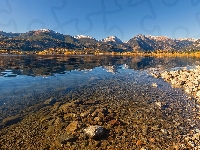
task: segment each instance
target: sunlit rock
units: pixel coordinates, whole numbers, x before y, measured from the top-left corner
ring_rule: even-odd
[[[93,138],[97,138],[103,135],[105,130],[104,129],[102,126],[94,125],[96,126],[90,126],[85,129],[84,128],[84,132],[90,137]]]

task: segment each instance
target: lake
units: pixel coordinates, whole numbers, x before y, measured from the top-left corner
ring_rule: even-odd
[[[152,78],[146,72],[147,70],[152,69],[163,70],[178,67],[188,66],[199,65],[200,63],[199,59],[195,58],[165,58],[143,57],[117,56],[102,56],[84,55],[80,56],[76,55],[68,56],[46,56],[26,55],[22,56],[12,55],[1,55],[0,58],[0,103],[0,107],[5,107],[11,106],[15,103],[14,110],[6,113],[8,115],[12,115],[16,113],[15,108],[16,110],[23,109],[25,107],[33,105],[39,101],[43,101],[48,98],[53,96],[60,97],[65,94],[71,89],[77,86],[81,86],[85,85],[92,80],[97,81],[95,80],[105,79],[110,77],[115,78],[113,77],[121,75],[123,79],[124,74],[132,74],[131,78],[138,78],[136,79],[142,83],[139,84],[145,84],[149,82],[148,79]],[[159,82],[156,79],[155,82]]]
[[[153,69],[163,70],[178,67],[191,66],[200,64],[200,60],[197,58],[165,58],[143,57],[117,56],[98,56],[88,55],[76,56],[78,55],[70,56],[41,56],[29,55],[25,56],[9,55],[0,55],[0,95],[1,93],[0,105],[13,101],[13,97],[15,98],[24,95],[28,95],[31,93],[44,93],[52,91],[71,88],[77,85],[83,84],[87,84],[88,81],[95,79],[106,78],[110,76],[121,75],[131,73],[145,72],[146,70]],[[138,80],[145,80],[140,78],[138,76]]]
[[[88,140],[84,136],[83,131],[89,124],[96,125],[103,125],[106,129],[106,135],[101,141],[103,146],[108,147],[114,140],[118,146],[126,136],[127,146],[134,147],[140,146],[139,141],[147,139],[152,141],[156,140],[156,143],[146,142],[146,146],[153,149],[160,148],[174,147],[174,143],[178,143],[182,139],[178,135],[186,135],[190,132],[195,131],[199,131],[200,123],[198,119],[198,115],[199,110],[194,99],[189,98],[181,89],[172,88],[170,84],[159,78],[155,78],[149,74],[153,71],[159,71],[175,69],[186,66],[190,67],[200,64],[199,58],[168,58],[117,56],[104,56],[82,55],[59,56],[13,55],[0,55],[0,122],[1,148],[5,148],[7,143],[9,148],[10,146],[34,149],[52,147],[58,147],[64,142],[65,149],[70,149],[73,147],[76,149],[81,149],[85,147],[91,148],[95,145],[95,141],[90,141],[91,144],[87,145]],[[79,124],[71,139],[66,131],[71,124],[79,122]],[[187,142],[183,140],[182,145],[186,148]],[[65,143],[69,138],[71,142]],[[157,86],[151,86],[156,83]],[[94,117],[96,112],[98,116]],[[58,145],[53,144],[58,143]]]

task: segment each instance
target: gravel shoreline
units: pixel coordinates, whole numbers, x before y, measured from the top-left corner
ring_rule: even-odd
[[[183,88],[186,93],[191,95],[194,96],[199,103],[200,105],[200,66],[189,66],[187,67],[182,67],[176,68],[169,70],[161,72],[158,72],[152,73],[153,76],[157,78],[161,78],[165,80],[163,81],[169,82],[172,86],[173,87]]]
[[[167,90],[162,87],[163,82],[159,79],[152,79],[152,81],[158,81],[157,86],[152,86],[150,81],[148,84],[140,84],[147,81],[139,81],[135,76],[127,75],[111,77],[107,79],[95,80],[86,85],[72,89],[66,95],[56,99],[48,99],[42,103],[46,105],[36,112],[30,113],[17,123],[6,127],[0,130],[0,149],[68,149],[72,150],[79,149],[108,149],[112,150],[119,149],[153,150],[166,149],[200,149],[200,110],[194,98],[190,98],[180,89],[167,87]],[[84,131],[86,128],[96,125],[101,126],[104,130],[103,135],[95,138],[88,137]]]

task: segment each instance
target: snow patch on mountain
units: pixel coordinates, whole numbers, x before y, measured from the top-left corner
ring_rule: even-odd
[[[113,42],[118,44],[122,44],[123,43],[120,39],[115,36],[110,36],[104,39],[102,39],[102,42]]]
[[[79,39],[83,38],[96,39],[90,36],[80,35],[76,35],[78,36],[73,36],[74,38]]]
[[[198,40],[199,39],[191,38],[178,38],[174,40],[181,41],[189,41],[194,42]]]

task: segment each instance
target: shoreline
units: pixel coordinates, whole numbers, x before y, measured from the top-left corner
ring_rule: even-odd
[[[151,76],[152,75],[156,78],[161,78],[166,82],[170,83],[172,87],[175,87],[183,89],[186,93],[195,97],[199,103],[200,105],[200,81],[199,83],[200,75],[200,66],[198,65],[195,66],[181,67],[169,70],[167,70],[160,72],[151,72]]]
[[[45,50],[45,51],[34,52],[24,51],[2,52],[0,49],[0,55],[26,55],[24,56],[29,55],[46,56],[71,56],[75,55],[91,56],[89,55],[96,56],[135,56],[152,57],[156,57],[160,58],[165,57],[195,57],[199,58],[200,56],[200,52],[164,52],[166,51],[158,52],[108,52],[110,53],[104,52],[95,52],[91,53],[75,51],[64,52],[62,53],[57,53],[53,52],[49,53],[49,52]]]

